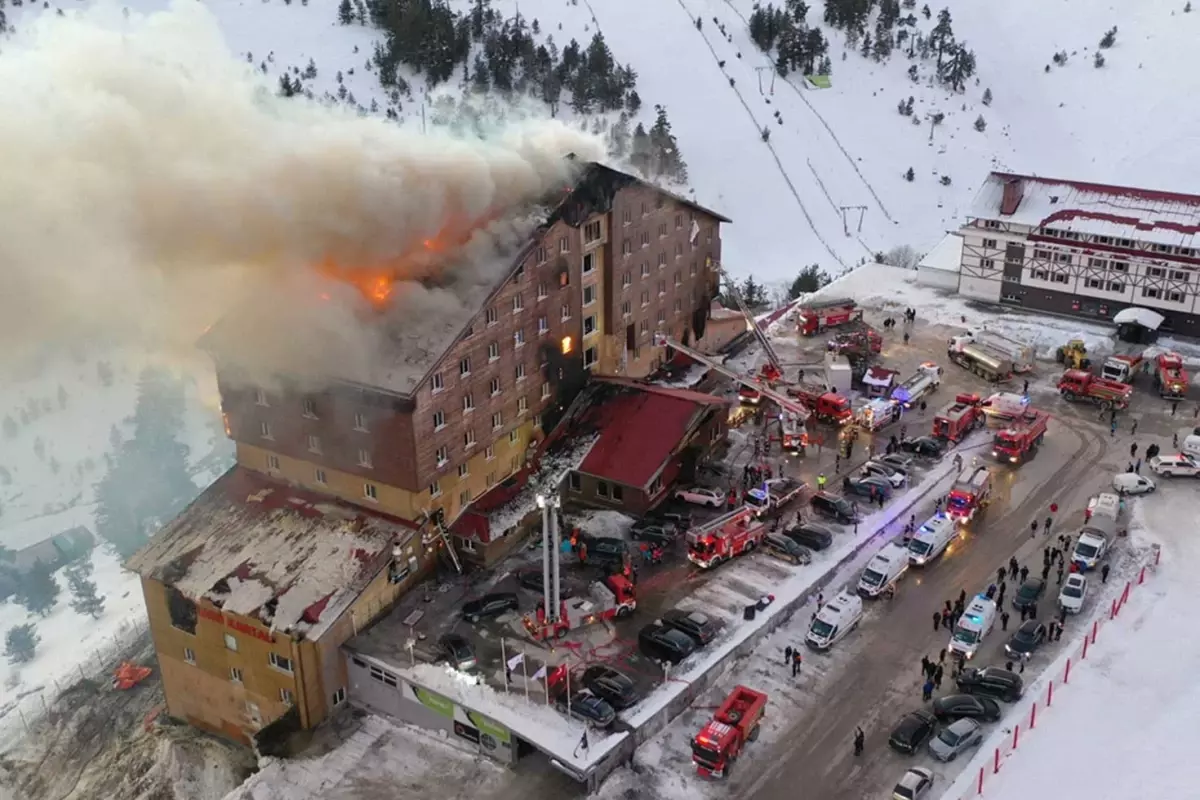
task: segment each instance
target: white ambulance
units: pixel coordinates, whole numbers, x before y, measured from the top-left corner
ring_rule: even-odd
[[[908,556],[911,564],[922,566],[933,560],[943,553],[952,540],[958,535],[958,528],[955,521],[943,514],[939,513],[918,528],[908,543]]]
[[[948,648],[953,652],[961,653],[968,659],[972,658],[978,650],[983,640],[992,630],[997,614],[997,609],[994,602],[981,594],[973,598],[956,624]]]
[[[903,545],[892,543],[885,547],[870,560],[861,574],[857,589],[859,594],[868,597],[878,597],[897,583],[909,567],[908,551]]]
[[[860,597],[847,591],[842,591],[819,610],[810,625],[806,638],[806,643],[815,650],[826,650],[858,626],[863,616],[863,603]]]

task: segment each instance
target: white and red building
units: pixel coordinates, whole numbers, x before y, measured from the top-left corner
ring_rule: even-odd
[[[974,299],[1093,319],[1110,319],[1127,307],[1145,307],[1163,315],[1162,330],[1200,337],[1200,196],[993,172],[979,191],[958,234],[963,239],[958,293]]]

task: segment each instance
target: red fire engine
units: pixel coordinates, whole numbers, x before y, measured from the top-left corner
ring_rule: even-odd
[[[589,597],[569,597],[562,600],[558,621],[548,620],[543,604],[539,604],[534,617],[526,615],[523,621],[526,629],[536,639],[562,638],[570,630],[605,620],[630,616],[636,607],[634,586],[623,574],[608,575],[603,581],[593,582],[589,588]]]
[[[865,357],[871,354],[878,354],[882,352],[883,342],[882,335],[872,327],[864,324],[860,329],[841,333],[837,335],[827,343],[827,350],[841,354],[855,354]]]
[[[1126,383],[1097,377],[1084,370],[1067,370],[1059,379],[1057,386],[1062,397],[1069,402],[1089,402],[1105,408],[1125,409],[1128,405],[1132,394],[1132,387]]]
[[[1161,397],[1172,399],[1179,399],[1185,397],[1188,389],[1188,375],[1184,367],[1182,357],[1176,352],[1166,352],[1159,355],[1157,359],[1155,378],[1155,385]]]
[[[963,471],[956,480],[946,503],[946,513],[949,518],[964,523],[970,522],[978,510],[987,506],[991,497],[991,470],[985,466],[978,466]]]
[[[702,569],[710,569],[732,558],[750,551],[760,544],[767,531],[767,526],[756,518],[756,509],[744,506],[710,522],[692,529],[687,533],[688,560]]]
[[[713,717],[696,736],[692,744],[693,760],[700,776],[720,778],[728,774],[732,762],[736,760],[747,743],[757,738],[761,721],[764,715],[768,696],[764,693],[737,685],[717,710]]]
[[[975,394],[958,394],[953,401],[938,412],[933,421],[932,436],[956,442],[960,442],[970,433],[984,424],[984,417],[980,397]]]
[[[828,390],[822,385],[806,383],[789,384],[785,390],[788,395],[796,398],[809,408],[819,421],[837,425],[847,424],[853,417],[850,401],[835,391]]]
[[[862,321],[863,313],[854,300],[838,298],[834,299],[809,301],[802,304],[798,312],[797,323],[799,334],[806,336],[816,335],[826,329]]]
[[[1032,409],[1023,416],[1012,421],[1009,426],[996,434],[993,444],[993,456],[1000,460],[1018,463],[1034,455],[1044,438],[1049,418],[1047,413]]]

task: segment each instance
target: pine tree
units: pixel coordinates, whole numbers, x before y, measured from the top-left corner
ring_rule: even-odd
[[[636,115],[642,106],[642,100],[636,90],[631,90],[626,94],[625,105],[626,110],[632,115]]]
[[[69,590],[72,596],[70,603],[73,610],[80,614],[97,618],[104,612],[105,598],[97,594],[97,585],[82,571],[69,568],[66,572]]]
[[[26,663],[34,659],[40,639],[33,624],[27,624],[12,627],[7,631],[5,639],[5,656],[11,664],[16,664]]]
[[[803,268],[789,287],[788,294],[788,300],[794,300],[805,294],[813,293],[830,283],[831,279],[829,275],[821,269],[818,264],[813,264]]]
[[[941,66],[943,53],[951,47],[954,39],[951,16],[948,9],[943,9],[938,14],[938,21],[934,29],[930,32],[929,39],[930,46],[936,50],[938,57],[938,65]]]
[[[611,127],[609,135],[611,152],[619,159],[624,157],[628,154],[631,143],[631,133],[629,125],[629,117],[623,111],[619,116],[617,122]]]
[[[656,120],[649,132],[652,160],[651,170],[654,174],[682,184],[687,182],[687,169],[679,150],[676,138],[672,132],[665,107],[660,105],[655,105]]]
[[[861,43],[860,53],[865,57],[871,56],[872,48],[872,40],[869,33],[863,33]]]
[[[355,11],[350,0],[341,0],[338,9],[338,20],[341,25],[351,25],[355,20]]]
[[[986,129],[987,125],[986,121],[982,115],[979,115],[974,123],[974,127],[977,131],[982,132]]]
[[[1114,26],[1106,32],[1099,43],[1099,47],[1103,49],[1111,48],[1114,44],[1118,28]]]
[[[942,64],[939,74],[942,81],[949,84],[954,91],[960,91],[968,79],[974,75],[976,68],[976,61],[973,52],[966,49],[965,45],[952,45],[948,59]]]
[[[909,182],[913,182],[915,178],[915,174],[914,170],[911,166],[903,175],[904,179]]]
[[[1094,67],[1098,69],[1104,67],[1106,61],[1102,53],[1098,51],[1094,54]]]
[[[982,99],[982,103],[986,106],[990,106],[993,100],[993,96],[990,88],[986,88],[983,94]]]
[[[61,589],[54,577],[49,566],[39,560],[29,571],[22,576],[18,587],[17,598],[19,603],[31,613],[46,617],[57,603]]]

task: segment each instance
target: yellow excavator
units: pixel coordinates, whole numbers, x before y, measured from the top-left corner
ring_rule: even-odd
[[[1082,339],[1072,339],[1066,344],[1058,348],[1056,352],[1056,361],[1063,364],[1068,369],[1089,369],[1091,361],[1087,356],[1086,345]]]

